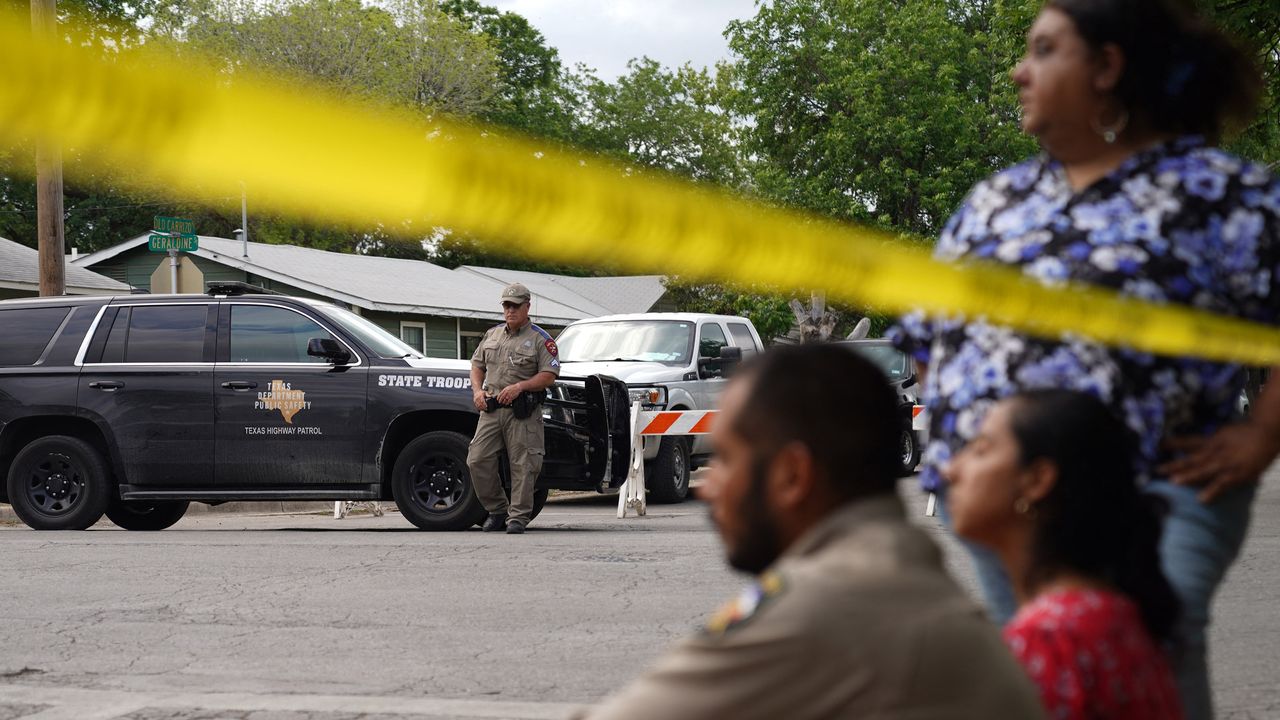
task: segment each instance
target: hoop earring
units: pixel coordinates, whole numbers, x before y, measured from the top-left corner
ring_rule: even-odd
[[[1108,144],[1114,144],[1120,135],[1126,128],[1130,118],[1128,111],[1122,107],[1119,112],[1115,121],[1112,123],[1104,125],[1100,119],[1100,115],[1090,118],[1091,129],[1101,137]]]
[[[1021,515],[1028,515],[1031,511],[1031,504],[1029,500],[1024,497],[1020,497],[1015,501],[1014,506],[1015,512]]]

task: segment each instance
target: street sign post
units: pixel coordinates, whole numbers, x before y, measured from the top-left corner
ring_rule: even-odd
[[[176,294],[178,290],[177,270],[178,266],[178,252],[191,252],[198,249],[198,237],[195,233],[194,220],[164,216],[154,216],[153,221],[154,232],[149,236],[148,249],[153,252],[167,252],[170,262],[172,292]]]

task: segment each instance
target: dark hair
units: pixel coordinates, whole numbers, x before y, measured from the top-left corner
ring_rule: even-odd
[[[851,349],[837,345],[808,344],[773,349],[742,365],[738,380],[751,382],[748,397],[733,429],[767,457],[789,442],[799,441],[807,446],[814,458],[816,467],[837,494],[847,500],[877,494],[894,492],[901,462],[898,452],[899,423],[896,398],[886,377],[870,362]]]
[[[1154,132],[1203,135],[1216,142],[1229,122],[1247,123],[1256,109],[1263,81],[1252,58],[1180,0],[1047,0],[1045,7],[1061,10],[1074,21],[1077,31],[1095,51],[1110,43],[1119,46],[1127,63],[1114,94],[1130,113]]]
[[[1018,443],[1023,466],[1042,458],[1056,465],[1059,477],[1047,496],[1035,505],[1036,527],[1032,557],[1033,573],[1030,579],[1033,586],[1050,580],[1054,573],[1069,570],[1110,584],[1138,604],[1147,631],[1161,643],[1170,639],[1179,613],[1179,602],[1160,565],[1158,545],[1165,506],[1160,499],[1141,492],[1135,482],[1136,435],[1097,398],[1078,392],[1050,389],[1015,394],[1011,414],[1011,430]]]

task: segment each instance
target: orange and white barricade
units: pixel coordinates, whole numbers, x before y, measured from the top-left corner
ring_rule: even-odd
[[[925,411],[925,406],[917,404],[912,407],[912,429],[923,434],[928,431],[928,417]],[[925,516],[932,517],[936,516],[937,506],[937,498],[935,493],[929,493],[926,504],[925,512]]]
[[[632,404],[630,429],[632,438],[630,464],[627,478],[620,490],[617,517],[624,518],[630,509],[640,516],[645,515],[647,509],[644,473],[644,453],[643,438],[647,436],[708,434],[719,411],[642,411],[640,403],[636,402]]]

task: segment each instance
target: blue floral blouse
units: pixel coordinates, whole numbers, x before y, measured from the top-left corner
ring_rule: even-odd
[[[1280,313],[1280,184],[1265,169],[1205,145],[1199,137],[1184,137],[1135,154],[1109,175],[1077,193],[1070,188],[1061,164],[1045,156],[1029,159],[978,184],[941,233],[935,256],[952,262],[980,259],[1014,266],[1047,285],[1070,281],[1094,284],[1153,302],[1171,302],[1273,324]],[[927,491],[941,486],[939,470],[976,433],[985,412],[997,400],[1023,389],[1054,387],[1087,391],[1109,403],[1140,436],[1141,472],[1147,478],[1164,458],[1160,440],[1171,435],[1208,434],[1230,420],[1245,377],[1241,366],[1113,349],[1070,335],[1048,342],[983,322],[933,318],[914,313],[904,317],[888,334],[894,343],[928,366],[923,398],[930,414],[929,438],[923,456],[922,483]]]

